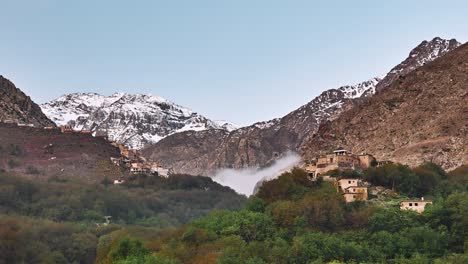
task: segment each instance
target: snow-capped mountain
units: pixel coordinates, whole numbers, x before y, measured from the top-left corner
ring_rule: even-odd
[[[385,88],[399,78],[404,76],[415,69],[442,56],[458,47],[460,43],[455,40],[444,40],[437,37],[430,41],[424,41],[410,52],[409,57],[395,67],[387,74],[383,78],[377,77],[355,85],[348,85],[333,89],[326,90],[306,104],[283,117],[255,124],[235,130],[229,133],[216,131],[207,131],[184,133],[168,137],[149,148],[145,150],[145,154],[169,167],[177,168],[177,172],[193,174],[210,174],[221,168],[261,167],[271,163],[284,153],[291,151],[296,151],[300,152],[304,142],[308,142],[319,129],[321,125],[337,118],[343,113],[359,104],[379,91]]]
[[[187,108],[178,105],[158,96],[139,94],[115,93],[110,96],[106,96],[94,93],[73,93],[61,97],[41,105],[42,111],[53,121],[58,125],[70,124],[75,130],[91,130],[96,135],[105,135],[114,140],[135,149],[140,149],[149,144],[155,143],[167,136],[182,131],[199,131],[209,129],[217,129],[231,131],[237,127],[233,124],[225,121],[212,121]]]

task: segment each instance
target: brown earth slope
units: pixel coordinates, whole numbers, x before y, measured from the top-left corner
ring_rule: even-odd
[[[31,100],[29,96],[25,95],[20,89],[16,88],[12,82],[0,75],[0,121],[9,121],[17,123],[26,123],[33,124],[37,126],[54,126],[56,125],[44,115],[40,107]]]
[[[434,162],[441,165],[446,169],[452,169],[463,164],[468,164],[467,146],[468,140],[468,45],[466,44],[444,56],[413,71],[407,75],[399,77],[395,82],[358,106],[341,114],[339,118],[321,125],[317,133],[302,144],[301,149],[304,158],[310,158],[339,146],[347,148],[355,153],[366,152],[374,154],[378,159],[395,161],[414,166],[426,161]]]
[[[41,128],[17,127],[16,125],[4,124],[0,124],[0,169],[10,171],[20,175],[45,179],[51,177],[77,177],[91,181],[100,181],[106,176],[111,179],[117,178],[126,172],[121,171],[110,162],[110,157],[120,157],[119,150],[102,138],[95,138],[88,134],[81,134],[77,133],[63,134],[56,130],[45,130]]]

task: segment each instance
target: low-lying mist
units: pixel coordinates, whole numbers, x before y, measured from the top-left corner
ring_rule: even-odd
[[[253,194],[256,184],[261,181],[268,180],[278,177],[282,173],[289,170],[295,166],[298,165],[301,160],[300,156],[295,153],[289,153],[279,159],[272,165],[268,167],[260,169],[255,168],[235,169],[223,169],[218,171],[212,179],[222,185],[228,186],[237,192],[249,196]]]

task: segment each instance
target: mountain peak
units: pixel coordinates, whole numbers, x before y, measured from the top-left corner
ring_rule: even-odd
[[[410,51],[409,55],[406,59],[396,66],[390,70],[390,72],[383,78],[381,82],[377,85],[376,90],[379,91],[388,86],[400,76],[407,74],[413,70],[426,64],[438,58],[443,56],[449,52],[455,49],[462,44],[455,39],[446,40],[439,37],[436,37],[429,41],[425,40],[420,43],[420,44]]]
[[[221,124],[210,120],[188,108],[173,103],[161,97],[147,94],[133,94],[120,92],[107,96],[94,93],[76,93],[65,95],[41,105],[42,110],[58,125],[70,124],[76,130],[90,130],[98,134],[105,134],[114,140],[136,149],[142,148],[149,144],[155,143],[167,136],[179,132],[192,130],[199,131],[209,129],[219,129],[229,131],[236,128],[227,121]]]

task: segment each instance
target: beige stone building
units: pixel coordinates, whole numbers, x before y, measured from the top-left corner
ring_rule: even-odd
[[[344,198],[347,203],[357,201],[367,201],[368,199],[368,189],[363,183],[360,179],[350,178],[344,178],[337,181],[337,191],[342,193]]]
[[[403,210],[412,210],[417,212],[420,213],[424,212],[425,208],[427,204],[432,204],[433,202],[429,200],[424,200],[424,198],[421,198],[421,200],[404,200],[400,202],[400,209]]]
[[[367,201],[368,197],[368,194],[367,187],[359,186],[351,186],[347,188],[346,188],[344,193],[343,194],[344,198],[347,203],[357,201]]]
[[[348,178],[350,179],[341,179],[336,182],[338,182],[338,186],[342,192],[345,192],[348,187],[355,186],[359,186],[361,183],[362,182],[358,179]]]

